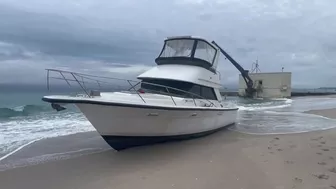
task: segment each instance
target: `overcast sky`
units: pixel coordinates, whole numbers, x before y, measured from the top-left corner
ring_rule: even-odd
[[[246,69],[251,69],[252,64],[258,57],[261,71],[267,72],[280,71],[282,66],[288,71],[293,72],[292,81],[294,87],[306,87],[335,86],[336,72],[336,0],[330,0],[219,0],[120,0],[116,1],[106,0],[33,0],[28,1],[16,0],[0,0],[0,83],[45,83],[45,68],[58,68],[69,69],[81,72],[101,73],[131,78],[154,65],[154,59],[158,56],[165,37],[175,35],[193,35],[202,36],[210,40],[215,40]],[[222,83],[226,86],[238,85],[238,71],[228,61],[221,57],[219,68],[222,74]]]

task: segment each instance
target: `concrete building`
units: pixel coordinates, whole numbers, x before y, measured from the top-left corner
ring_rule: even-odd
[[[249,73],[250,78],[254,81],[254,87],[257,91],[255,95],[256,98],[290,98],[291,96],[291,72],[271,72],[269,73]],[[238,95],[241,96],[245,96],[246,83],[245,82],[243,78],[240,73],[239,78],[239,86]]]

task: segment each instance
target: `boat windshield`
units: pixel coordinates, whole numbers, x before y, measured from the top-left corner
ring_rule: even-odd
[[[203,40],[195,39],[172,39],[170,40],[166,40],[165,43],[164,47],[159,57],[160,58],[168,58],[179,57],[196,58],[205,61],[211,65],[213,64],[214,59],[216,55],[217,50],[213,47],[207,42]]]
[[[142,79],[141,85],[141,89],[144,91],[151,93],[162,94],[168,94],[173,96],[193,98],[198,98],[200,97],[206,99],[213,100],[217,100],[217,98],[215,94],[214,89],[209,87],[199,85],[187,82],[163,79],[155,79],[145,78],[147,79]]]

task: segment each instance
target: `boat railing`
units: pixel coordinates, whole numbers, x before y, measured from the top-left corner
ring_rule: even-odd
[[[51,81],[52,79],[61,81],[65,81],[69,87],[75,88],[74,84],[78,86],[81,91],[86,94],[76,94],[76,96],[81,95],[92,99],[95,95],[92,91],[102,91],[103,88],[106,91],[118,91],[123,90],[131,93],[135,92],[144,103],[147,103],[142,92],[138,92],[141,88],[141,84],[151,85],[152,86],[159,87],[165,91],[160,91],[160,94],[169,96],[174,104],[177,105],[173,97],[191,98],[195,106],[197,106],[196,100],[203,100],[209,103],[208,106],[212,107],[212,106],[216,107],[216,105],[211,101],[197,94],[183,90],[167,86],[138,80],[138,81],[126,79],[93,75],[75,72],[55,69],[47,69],[47,88],[49,92],[51,89]],[[144,88],[143,90],[154,93],[158,93],[158,91]],[[181,94],[175,94],[177,93],[183,93]]]

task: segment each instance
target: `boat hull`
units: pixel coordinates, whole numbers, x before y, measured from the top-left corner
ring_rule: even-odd
[[[133,147],[173,141],[189,139],[204,136],[220,130],[226,126],[236,123],[237,109],[203,109],[187,108],[171,109],[147,107],[134,107],[112,106],[80,103],[76,105],[83,113],[99,133],[110,146],[116,150],[121,150]]]
[[[226,125],[217,129],[196,133],[180,135],[166,136],[114,136],[102,135],[102,138],[114,149],[118,151],[119,151],[130,148],[140,146],[151,145],[161,143],[171,142],[176,141],[187,140],[196,138],[201,137],[212,134],[225,128],[230,125]],[[230,124],[231,125],[234,123]]]

